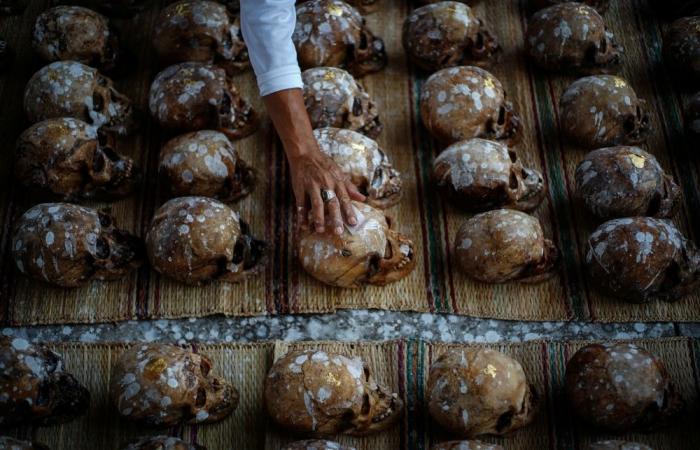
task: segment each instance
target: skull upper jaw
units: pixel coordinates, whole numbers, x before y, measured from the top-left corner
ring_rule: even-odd
[[[513,146],[519,142],[522,136],[522,122],[515,111],[511,102],[505,101],[499,109],[497,116],[490,119],[485,125],[485,129],[482,137],[488,139],[492,139],[506,143],[509,146]]]
[[[368,260],[367,277],[367,283],[382,286],[402,279],[412,272],[416,265],[414,245],[407,237],[392,230],[388,230],[387,235],[387,246],[384,255],[371,255]]]
[[[198,420],[195,412],[187,423],[194,424],[203,424],[219,422],[227,417],[237,408],[239,401],[239,395],[237,390],[231,385],[218,377],[214,377],[209,380],[209,384],[206,388],[200,389],[199,396],[203,390],[206,394],[206,408],[199,410],[207,413],[206,419],[202,420]]]
[[[224,281],[236,283],[245,280],[245,279],[258,273],[263,269],[267,259],[268,251],[268,244],[265,242],[256,238],[249,234],[249,226],[244,222],[240,220],[241,228],[243,234],[237,241],[234,246],[232,260],[226,262],[220,265],[219,272],[213,278]]]
[[[364,414],[355,420],[352,427],[344,433],[355,436],[363,436],[383,431],[388,429],[394,425],[403,415],[404,404],[397,394],[390,394],[384,391],[382,387],[377,385],[376,390],[372,393],[371,397],[374,403],[370,405],[370,414]]]
[[[360,32],[358,43],[348,47],[345,64],[348,71],[356,77],[361,78],[368,74],[380,71],[387,65],[388,59],[383,39],[373,36],[368,30],[364,29]]]
[[[533,169],[523,168],[521,181],[522,185],[522,190],[519,196],[515,200],[512,206],[516,209],[527,212],[536,209],[541,203],[544,198],[546,191],[542,174],[540,172]]]

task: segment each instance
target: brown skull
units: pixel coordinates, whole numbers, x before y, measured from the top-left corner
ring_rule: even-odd
[[[375,141],[359,133],[345,129],[333,128],[322,128],[313,131],[322,152],[331,157],[343,172],[349,176],[352,183],[357,186],[359,191],[367,197],[367,203],[376,208],[385,209],[398,203],[402,196],[402,180],[400,174],[393,167],[388,158]]]
[[[103,130],[115,132],[124,135],[129,134],[134,126],[131,101],[114,88],[112,80],[104,76],[95,69],[74,61],[58,61],[45,66],[33,75],[26,86],[24,96],[24,109],[29,122],[34,123],[51,118],[68,117],[77,118]]]
[[[78,5],[98,9],[109,16],[122,17],[131,17],[143,11],[150,6],[152,0],[51,0],[50,3],[54,5],[66,4],[71,5]]]
[[[421,90],[420,107],[422,122],[435,139],[445,144],[449,144],[477,137],[513,143],[519,139],[521,130],[521,123],[510,102],[506,100],[506,95],[500,81],[490,73],[477,67],[464,66],[440,70],[429,77]]]
[[[356,450],[356,447],[350,447],[344,446],[338,443],[333,441],[323,440],[304,440],[302,441],[297,441],[286,445],[280,450]]]
[[[541,202],[545,193],[544,182],[541,173],[535,170],[523,167],[514,150],[499,142],[476,138],[453,144],[446,149],[434,160],[432,175],[434,182],[456,206],[469,211],[481,211],[503,207],[527,211],[535,209]]]
[[[149,425],[164,426],[175,426],[183,423],[197,424],[218,422],[231,414],[238,404],[238,393],[234,387],[212,372],[212,363],[206,356],[197,354],[172,345],[158,344],[136,346],[125,351],[114,365],[111,372],[110,395],[112,401],[121,415],[131,420]]]
[[[17,180],[27,187],[40,189],[51,193],[66,201],[96,198],[118,198],[132,193],[139,178],[139,174],[132,159],[116,153],[111,147],[100,143],[95,128],[80,120],[69,118],[56,118],[37,123],[22,133],[18,140],[15,173]]]
[[[253,189],[255,182],[255,170],[240,158],[234,146],[224,134],[216,131],[204,130],[179,136],[167,142],[160,152],[159,173],[164,186],[172,196],[180,196],[197,195],[216,198],[225,201],[237,200],[249,194]]]
[[[672,217],[680,201],[680,189],[670,176],[665,173],[654,156],[637,147],[619,146],[595,150],[587,154],[577,168],[575,175],[577,195],[582,199],[589,210],[596,216],[604,219],[637,216]]]
[[[126,446],[121,450],[207,450],[206,447],[200,445],[187,443],[179,438],[160,435],[162,436],[152,436],[144,437]]]
[[[561,97],[560,105],[562,133],[574,144],[587,148],[598,148],[607,146],[637,144],[644,142],[650,130],[649,117],[644,100],[638,98],[631,86],[622,78],[610,75],[600,75],[581,78],[569,86]]]
[[[595,443],[591,444],[588,450],[653,450],[652,448],[646,445],[638,443],[616,440],[608,440],[604,441],[599,441]]]
[[[86,413],[90,402],[90,393],[69,373],[65,371],[62,357],[42,345],[33,345],[23,338],[0,337],[0,428],[36,425],[41,426],[66,423]],[[0,442],[0,448],[4,448]]]
[[[700,81],[700,16],[684,17],[673,22],[667,32],[664,38],[664,53],[665,59],[673,70],[673,74],[677,74],[686,79],[696,86]]]
[[[313,128],[333,127],[344,128],[362,133],[372,138],[376,138],[383,129],[378,116],[378,108],[369,95],[357,81],[346,71],[338,68],[330,67],[320,67],[306,70],[302,74],[304,85],[304,100]]]
[[[0,449],[7,450],[50,450],[45,446],[40,444],[27,441],[23,441],[6,436],[0,436]]]
[[[38,16],[34,25],[33,36],[33,48],[45,62],[64,60],[76,61],[81,63],[108,71],[115,67],[119,54],[117,37],[110,28],[107,19],[99,13],[80,6],[58,6],[45,11]]]
[[[577,351],[566,366],[565,391],[570,411],[583,421],[610,432],[649,431],[669,424],[683,410],[683,400],[677,392],[662,362],[648,351],[633,344],[623,343],[612,343],[608,344],[590,344]]]
[[[580,3],[567,2],[549,7],[535,13],[528,23],[526,38],[527,50],[532,60],[543,69],[556,71],[567,70],[575,72],[594,73],[608,72],[619,66],[623,49],[615,42],[613,34],[607,29],[603,18],[594,8]]]
[[[483,282],[492,283],[502,283],[513,281],[533,283],[547,279],[552,275],[559,259],[559,252],[551,241],[544,238],[541,226],[537,219],[522,212],[509,209],[499,209],[475,215],[464,223],[457,233],[454,246],[457,264],[460,270],[470,277]]]
[[[181,282],[189,284],[199,284],[214,280],[238,282],[258,272],[263,265],[267,246],[264,242],[256,239],[251,235],[247,224],[239,219],[238,214],[221,202],[207,197],[180,197],[168,201],[157,210],[146,237],[148,256],[154,269]]]
[[[155,49],[161,58],[169,64],[190,61],[213,63],[222,67],[231,75],[249,67],[248,52],[241,33],[240,18],[229,12],[224,5],[212,1],[196,0],[182,0],[165,7],[161,12],[157,20],[153,41]]]
[[[454,1],[443,1],[415,9],[406,19],[403,26],[403,45],[411,61],[422,69],[430,72],[444,68],[472,64],[481,65],[491,62],[500,48],[493,35],[487,28],[482,20],[478,18],[470,7],[462,3]]]
[[[685,116],[686,127],[688,132],[691,136],[700,137],[700,92],[699,92],[692,96],[688,103],[686,107]]]
[[[295,44],[301,69],[324,66],[343,67],[356,77],[361,77],[367,74],[381,70],[386,66],[387,58],[383,41],[377,37],[366,27],[365,20],[355,8],[340,0],[310,0],[298,6],[296,12],[296,27],[292,37]]]
[[[616,297],[635,303],[644,303],[656,299],[671,301],[677,300],[690,293],[696,292],[700,284],[700,252],[694,244],[683,236],[673,224],[668,221],[645,217],[613,219],[600,225],[589,238],[587,245],[586,264],[591,280],[603,290]]]
[[[265,401],[268,413],[278,425],[293,432],[315,435],[326,435],[342,433],[353,435],[364,435],[383,431],[394,425],[403,414],[403,402],[394,394],[375,382],[367,365],[360,359],[322,351],[307,350],[289,353],[274,363],[265,380]]]
[[[494,350],[483,348],[455,350],[449,351],[441,356],[431,365],[426,392],[429,413],[438,424],[453,434],[468,437],[484,435],[504,435],[527,425],[532,421],[535,411],[535,395],[519,362],[509,356]]]
[[[479,441],[471,440],[467,441],[451,441],[438,444],[431,447],[431,450],[505,450],[502,446],[495,444],[491,444]]]
[[[584,0],[580,1],[576,1],[571,3],[582,3],[595,9],[598,13],[603,14],[608,10],[609,4],[609,0]],[[533,6],[538,10],[554,5],[563,3],[567,2],[571,2],[571,0],[532,0]]]
[[[356,288],[364,284],[383,285],[400,280],[408,275],[415,268],[415,255],[413,242],[407,237],[393,230],[391,220],[380,211],[362,203],[353,202],[359,224],[351,228],[345,227],[343,234],[338,236],[331,229],[320,235],[309,229],[301,231],[298,254],[303,268],[315,278],[329,285],[350,288]]]
[[[121,278],[142,264],[144,251],[140,239],[123,230],[116,228],[112,217],[104,213],[88,208],[66,203],[43,203],[35,206],[26,211],[17,222],[12,242],[12,253],[18,269],[27,276],[53,284],[65,287],[74,287],[86,284],[92,280],[112,280]]]
[[[175,131],[191,131],[205,129],[213,129],[223,132],[231,139],[238,139],[249,135],[256,131],[259,123],[257,114],[249,103],[240,96],[236,87],[223,69],[206,64],[194,62],[187,62],[168,67],[157,75],[150,88],[149,106],[152,117],[164,128]]]

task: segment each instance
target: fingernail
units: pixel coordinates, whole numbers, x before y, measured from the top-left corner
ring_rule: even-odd
[[[349,224],[355,226],[353,225],[357,225],[357,219],[354,217],[349,217],[348,220]]]
[[[343,232],[343,228],[342,227],[339,227],[335,228],[335,233],[338,235],[342,235]]]
[[[316,232],[319,233],[324,233],[325,231],[325,230],[323,226],[317,226],[316,228]]]

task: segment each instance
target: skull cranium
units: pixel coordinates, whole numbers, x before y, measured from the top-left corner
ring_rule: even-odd
[[[33,75],[26,86],[24,96],[24,108],[27,118],[33,123],[51,118],[68,117],[76,118],[103,130],[116,132],[125,135],[132,131],[134,125],[131,101],[114,88],[112,80],[101,74],[95,69],[74,61],[58,61],[45,66]]]
[[[315,435],[325,435],[341,433],[355,435],[364,435],[385,430],[394,424],[402,414],[403,402],[394,394],[375,382],[367,365],[359,358],[351,358],[344,355],[315,350],[290,352],[274,363],[266,378],[264,395],[268,413],[277,424],[294,432]]]
[[[360,84],[346,71],[338,68],[330,67],[320,67],[306,70],[302,74],[304,85],[304,100],[313,128],[333,127],[344,128],[362,133],[372,138],[376,138],[382,130],[382,126],[379,120],[377,106]]]
[[[415,266],[414,244],[405,236],[392,229],[391,220],[380,211],[362,203],[354,202],[355,211],[358,216],[359,224],[350,230],[346,228],[341,236],[329,230],[322,234],[316,233],[311,230],[302,230],[299,242],[298,256],[303,268],[316,279],[330,285],[342,287],[355,288],[364,284],[383,285],[400,280],[408,275]]]
[[[443,69],[430,76],[422,88],[420,100],[420,107],[422,122],[435,139],[445,144],[449,144],[476,137],[501,141],[511,144],[519,139],[521,128],[520,120],[506,96],[501,82],[489,72],[477,67],[463,66]]]
[[[18,140],[15,172],[17,180],[26,186],[47,191],[68,201],[73,200],[95,198],[113,198],[131,194],[140,176],[132,159],[116,153],[110,146],[100,143],[95,128],[78,119],[68,118],[57,118],[39,122],[23,132]]]
[[[542,175],[538,171],[523,167],[514,150],[499,142],[476,138],[452,144],[434,160],[432,177],[439,188],[458,206],[468,211],[482,211],[499,207],[506,207],[526,211],[536,208],[544,198],[545,190]]]
[[[402,195],[402,181],[398,172],[394,169],[385,153],[381,150],[375,141],[363,135],[350,130],[334,128],[322,128],[313,131],[321,151],[333,159],[342,171],[349,176],[352,183],[357,186],[359,191],[367,196],[367,203],[374,207],[383,209],[395,205],[400,199]]]
[[[217,422],[227,417],[238,406],[238,393],[232,385],[212,372],[212,363],[206,356],[191,352],[177,346],[161,344],[138,345],[126,350],[119,358],[112,369],[110,391],[111,400],[121,415],[134,421],[151,425],[166,426],[173,426],[184,423],[195,424]]]
[[[296,27],[292,37],[295,44],[301,69],[324,66],[343,67],[356,77],[361,77],[369,73],[376,72],[384,68],[387,62],[387,57],[383,41],[372,34],[365,24],[365,20],[355,8],[340,0],[310,0],[298,6],[296,13]]]
[[[27,276],[53,284],[66,287],[73,287],[85,284],[92,280],[111,280],[120,278],[143,263],[143,243],[136,237],[125,231],[116,228],[113,219],[107,214],[88,208],[66,203],[43,203],[35,206],[26,211],[17,222],[12,242],[12,252],[18,269]]]

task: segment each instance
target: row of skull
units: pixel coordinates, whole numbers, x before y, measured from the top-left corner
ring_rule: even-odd
[[[363,436],[384,431],[394,426],[405,413],[403,399],[376,381],[369,366],[361,358],[320,350],[296,350],[283,355],[274,362],[265,379],[263,396],[267,413],[279,427],[295,435],[319,438],[342,434]],[[185,424],[207,424],[221,421],[231,415],[238,406],[239,394],[235,387],[215,372],[212,361],[204,355],[168,344],[136,344],[127,348],[117,357],[110,374],[109,399],[120,416],[141,425],[167,427]],[[662,362],[647,350],[630,343],[585,345],[573,355],[566,367],[564,394],[570,411],[579,419],[602,430],[619,433],[657,430],[670,424],[684,410],[684,402]],[[450,349],[432,360],[425,388],[425,406],[434,421],[452,435],[472,439],[481,436],[504,436],[531,423],[536,417],[540,402],[538,392],[529,381],[521,364],[510,356],[486,347]],[[34,345],[21,338],[3,337],[0,341],[0,423],[4,427],[62,424],[86,414],[91,410],[91,394],[65,367],[61,356],[40,344]],[[162,442],[168,437],[147,438],[124,448],[130,450],[154,448],[173,449],[191,449],[180,441]],[[301,441],[326,449],[341,448],[328,441]],[[619,443],[593,446],[591,450],[628,449]],[[503,449],[499,446],[472,441],[459,441],[485,449]],[[456,441],[439,445],[433,449],[463,449]],[[299,443],[286,448],[310,448]],[[159,442],[164,447],[152,447]]]

